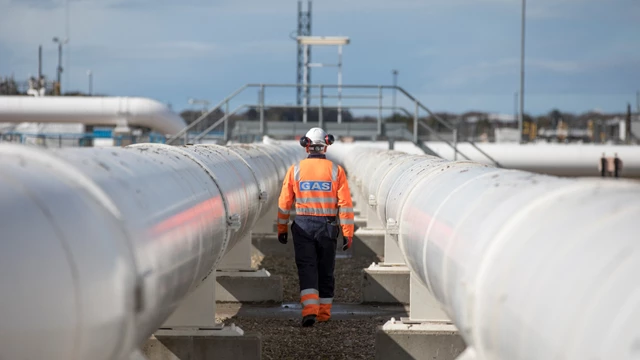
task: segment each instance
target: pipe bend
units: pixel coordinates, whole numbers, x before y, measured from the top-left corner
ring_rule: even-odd
[[[125,120],[129,125],[147,127],[165,135],[176,133],[186,127],[186,123],[179,115],[174,113],[165,105],[155,100],[146,98],[112,97],[42,97],[20,96],[0,96],[0,122],[20,123],[25,122],[48,123],[79,123],[87,125],[106,125],[117,126]]]

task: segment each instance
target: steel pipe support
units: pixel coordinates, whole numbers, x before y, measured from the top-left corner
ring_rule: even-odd
[[[69,149],[49,151],[22,146],[2,144],[0,150],[0,359],[49,359],[54,360],[123,359],[144,343],[178,306],[213,270],[222,258],[269,208],[279,193],[281,180],[288,167],[305,155],[298,145],[259,145],[223,147],[212,145],[177,147],[154,144],[143,144],[120,148]]]
[[[640,353],[640,284],[637,280],[640,269],[640,225],[640,184],[633,181],[561,178],[513,170],[506,170],[471,162],[451,162],[427,156],[397,155],[346,144],[332,146],[330,155],[363,183],[361,188],[377,196],[380,220],[390,225],[397,234],[397,241],[408,266],[450,316],[473,351],[467,352],[467,357],[482,360],[507,359],[636,359]]]

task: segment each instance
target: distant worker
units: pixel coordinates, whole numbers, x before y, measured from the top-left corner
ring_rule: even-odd
[[[601,172],[601,177],[605,177],[606,176],[607,160],[605,154],[606,153],[602,153],[602,157],[600,159],[599,168],[600,174]]]
[[[614,177],[617,178],[618,178],[623,166],[622,161],[618,156],[618,155],[616,152],[614,155]]]
[[[334,137],[325,133],[321,128],[313,128],[299,141],[309,155],[306,159],[290,167],[285,177],[279,199],[278,222],[278,238],[281,244],[287,244],[288,223],[292,206],[295,200],[295,219],[291,225],[295,254],[295,260],[298,270],[301,302],[303,306],[302,313],[302,327],[313,326],[316,321],[322,322],[330,320],[335,285],[334,270],[337,241],[341,227],[343,238],[343,252],[351,247],[354,230],[354,217],[352,201],[346,176],[342,167],[326,159],[325,154],[328,146],[334,143]]]
[[[606,158],[607,162],[607,176],[612,177],[614,176],[615,168],[615,159],[612,157],[608,157]]]

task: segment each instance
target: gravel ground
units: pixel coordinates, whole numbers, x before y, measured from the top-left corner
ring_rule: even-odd
[[[239,326],[246,332],[259,332],[262,337],[262,359],[375,359],[375,335],[376,327],[385,323],[389,318],[376,318],[353,320],[330,321],[326,323],[318,323],[310,328],[301,328],[298,319],[271,319],[261,320],[242,318],[232,318],[224,322],[228,324],[233,323]]]
[[[238,316],[228,319],[219,319],[228,324],[234,323],[247,332],[256,332],[262,335],[262,359],[375,359],[375,334],[377,326],[384,324],[389,318],[385,316],[375,316],[346,320],[332,320],[326,323],[317,323],[313,328],[301,328],[300,317],[297,313],[289,318],[280,318],[260,319]],[[336,279],[335,303],[359,303],[361,299],[361,271],[379,258],[337,258],[335,271]],[[285,256],[267,256],[253,255],[252,262],[255,268],[265,268],[274,275],[282,275],[284,284],[284,302],[299,302],[299,286],[297,276],[297,271],[293,257]]]
[[[336,279],[335,287],[334,302],[339,303],[361,303],[361,288],[362,270],[368,267],[373,262],[381,261],[375,257],[369,258],[357,257],[355,258],[337,258],[334,272]],[[293,257],[277,256],[266,256],[254,255],[252,258],[252,264],[257,268],[264,268],[274,275],[281,275],[283,278],[283,298],[284,302],[295,302],[299,301],[299,285],[296,266]]]

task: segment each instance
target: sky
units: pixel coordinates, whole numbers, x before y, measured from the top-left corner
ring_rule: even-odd
[[[176,112],[190,107],[189,98],[204,99],[215,104],[246,83],[294,83],[296,70],[296,43],[290,37],[297,25],[297,0],[69,0],[68,29],[65,20],[65,0],[0,0],[0,76],[12,75],[22,79],[37,73],[37,47],[43,45],[45,75],[54,80],[58,49],[51,38],[70,36],[64,51],[63,90],[88,91],[87,69],[93,72],[94,92],[111,96],[135,96],[150,97],[171,105]],[[344,84],[391,85],[393,80],[392,69],[399,70],[398,84],[434,111],[483,111],[514,114],[514,94],[519,90],[521,0],[314,0],[313,6],[312,35],[348,35],[352,42],[344,48],[343,77]],[[535,115],[547,113],[553,108],[573,112],[597,111],[625,112],[627,103],[636,104],[636,92],[640,90],[640,0],[530,0],[527,5],[525,111]],[[265,99],[268,104],[295,103],[295,91],[266,89]],[[336,67],[312,69],[312,84],[337,84]],[[312,62],[336,63],[338,51],[333,47],[317,48],[312,51]],[[256,89],[249,89],[234,101],[238,104],[257,101]],[[397,103],[413,111],[414,105],[400,94]],[[384,105],[391,104],[392,93],[384,92]],[[353,95],[373,95],[366,93],[344,92]]]

